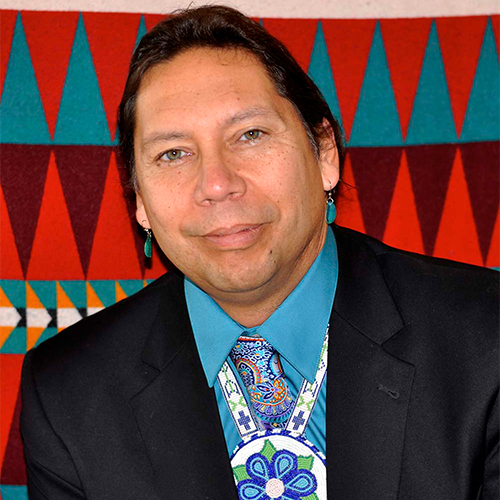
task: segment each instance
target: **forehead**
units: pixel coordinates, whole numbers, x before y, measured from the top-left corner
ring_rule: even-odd
[[[136,109],[137,128],[143,128],[155,122],[156,118],[164,120],[167,115],[172,121],[187,120],[190,115],[213,120],[226,114],[247,107],[268,109],[280,115],[287,114],[298,116],[292,104],[278,94],[274,84],[261,62],[251,53],[238,49],[195,48],[184,52],[167,62],[161,63],[151,68],[145,76],[138,93]],[[204,115],[209,109],[211,114]]]

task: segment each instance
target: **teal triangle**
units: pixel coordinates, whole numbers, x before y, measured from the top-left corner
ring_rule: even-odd
[[[45,308],[50,309],[57,309],[56,281],[29,281],[29,285],[31,286]]]
[[[111,280],[96,280],[94,281],[90,281],[90,284],[105,307],[112,305],[116,302],[116,298],[115,281]]]
[[[18,13],[12,42],[11,51],[6,74],[0,108],[0,139],[2,143],[29,144],[50,144],[51,140],[35,75],[27,43],[20,13]]]
[[[490,18],[489,17],[484,38],[469,99],[468,106],[460,139],[462,142],[485,141],[495,141],[500,139],[500,71],[497,50]]]
[[[144,15],[142,15],[140,21],[137,34],[134,50],[138,45],[143,36],[147,33],[147,30],[145,22]]]
[[[144,286],[144,284],[142,280],[119,280],[119,283],[126,295],[129,296],[134,294],[141,290]]]
[[[1,354],[25,354],[27,349],[27,334],[26,327],[19,327],[14,329],[5,342],[0,351]]]
[[[111,140],[99,87],[86,34],[82,15],[80,14],[62,95],[54,139],[55,144],[90,145],[111,145]]]
[[[0,493],[1,493],[0,497],[4,500],[28,500],[27,488],[28,487],[24,486],[0,485]]]
[[[364,78],[351,133],[349,146],[402,146],[402,137],[396,103],[393,91],[379,22],[377,22],[373,38]]]
[[[328,104],[333,115],[341,125],[341,116],[334,79],[333,79],[328,52],[321,21],[317,23],[317,30],[310,61],[308,73],[318,87]]]
[[[433,21],[431,28],[417,91],[414,103],[406,141],[408,145],[454,143],[457,139],[448,90],[435,21]]]
[[[26,292],[25,281],[17,280],[0,280],[0,286],[13,306],[17,308],[26,308]]]
[[[86,308],[87,306],[86,281],[74,280],[72,281],[61,281],[59,282],[61,286],[72,302],[76,308]]]
[[[35,345],[35,347],[37,346],[46,340],[56,335],[58,332],[56,327],[47,327],[42,333],[37,341]]]

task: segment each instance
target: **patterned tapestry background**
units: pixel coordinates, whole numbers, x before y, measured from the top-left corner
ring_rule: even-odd
[[[144,240],[139,232],[128,197],[120,183],[124,171],[116,157],[116,109],[123,88],[130,56],[139,38],[163,17],[158,15],[61,12],[3,11],[0,20],[1,119],[0,262],[0,437],[0,491],[5,500],[26,499],[25,476],[18,424],[20,371],[24,352],[71,324],[139,290],[168,267],[155,247],[152,263],[147,266],[142,251]],[[500,81],[499,60],[499,15],[475,17],[367,20],[260,19],[268,30],[286,43],[299,62],[318,84],[344,129],[349,149],[338,206],[338,223],[366,232],[391,244],[410,250],[490,267],[500,267],[499,200]]]

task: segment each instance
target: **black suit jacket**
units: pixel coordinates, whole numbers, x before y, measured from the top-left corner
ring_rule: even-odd
[[[359,233],[336,227],[340,275],[331,321],[327,389],[327,450],[328,496],[330,500],[403,499],[433,500],[498,499],[499,458],[498,354],[498,273],[456,263],[431,259],[395,250]],[[22,428],[27,463],[29,495],[33,499],[67,500],[74,499],[197,499],[228,500],[237,498],[214,392],[207,384],[194,341],[184,297],[182,277],[170,272],[134,296],[74,325],[27,354],[24,366]]]

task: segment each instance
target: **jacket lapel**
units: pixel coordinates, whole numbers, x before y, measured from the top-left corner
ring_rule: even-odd
[[[158,370],[157,375],[137,394],[131,399],[131,404],[147,450],[155,475],[160,498],[200,498],[217,500],[223,498],[237,497],[214,391],[208,387],[198,355],[185,303],[182,278],[175,277],[172,286],[165,287],[159,311],[148,341],[143,352],[143,361]]]
[[[397,498],[404,442],[406,419],[414,369],[411,364],[396,358],[383,349],[383,343],[404,328],[402,319],[395,305],[373,251],[362,238],[344,230],[335,230],[339,259],[339,281],[331,320],[327,388],[327,454],[328,497],[360,499],[369,498]]]

